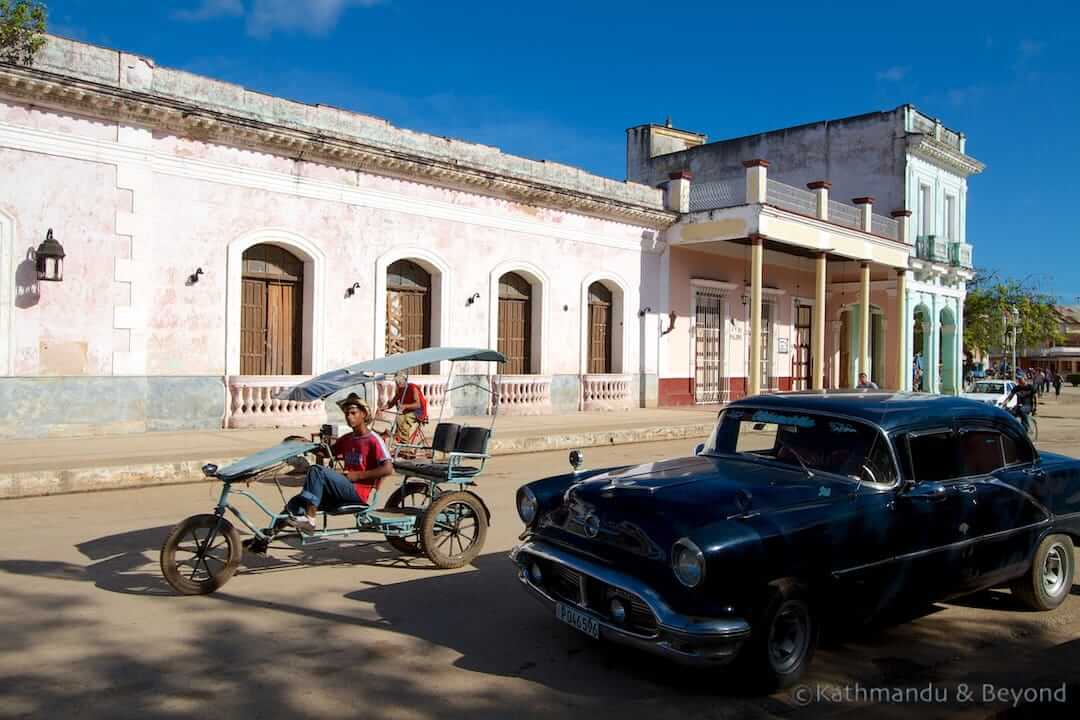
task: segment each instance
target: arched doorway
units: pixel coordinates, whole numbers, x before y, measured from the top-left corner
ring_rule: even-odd
[[[591,374],[604,374],[612,372],[613,300],[613,293],[602,281],[595,281],[588,287],[588,339],[587,344],[588,354],[587,371]]]
[[[242,286],[240,328],[240,374],[245,375],[294,375],[303,373],[304,315],[304,262],[284,248],[269,244],[257,244],[243,251],[241,276]]]
[[[386,282],[386,318],[385,351],[386,355],[418,350],[431,346],[431,309],[432,279],[430,274],[420,265],[409,260],[398,260],[388,266]],[[427,366],[420,371],[428,372]]]
[[[938,340],[938,353],[939,363],[938,374],[940,386],[940,392],[946,394],[955,394],[957,390],[957,350],[955,317],[951,309],[946,307],[941,310],[939,314],[940,332]]]
[[[533,316],[532,299],[532,285],[522,276],[514,272],[507,272],[499,278],[498,311],[498,350],[508,358],[502,370],[506,374],[526,374],[532,372],[532,320]]]

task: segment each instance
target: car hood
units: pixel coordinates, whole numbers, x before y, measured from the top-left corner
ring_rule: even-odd
[[[765,460],[733,456],[698,456],[668,460],[621,468],[597,475],[572,487],[567,498],[589,509],[621,512],[636,509],[643,512],[671,514],[692,524],[714,522],[731,516],[767,512],[809,503],[819,503],[846,495],[855,488],[852,483],[839,478],[818,473],[811,476],[800,467]]]

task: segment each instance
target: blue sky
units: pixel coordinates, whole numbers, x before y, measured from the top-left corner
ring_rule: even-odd
[[[671,116],[675,126],[706,133],[714,140],[813,121],[890,108],[908,102],[968,135],[968,152],[987,164],[986,172],[969,180],[968,240],[975,245],[976,266],[1026,281],[1071,303],[1080,303],[1080,188],[1080,138],[1076,133],[1080,110],[1080,11],[1075,3],[960,2],[898,5],[891,3],[772,2],[728,10],[722,2],[655,3],[636,0],[549,0],[543,3],[435,0],[184,0],[150,3],[91,0],[47,0],[51,29],[57,33],[150,56],[162,64],[224,79],[266,92],[381,116],[400,126],[495,145],[508,152],[567,163],[619,179],[624,178],[624,129]]]

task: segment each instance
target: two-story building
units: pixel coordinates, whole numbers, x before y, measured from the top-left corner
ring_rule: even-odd
[[[685,212],[667,235],[667,247],[656,261],[659,286],[652,296],[668,320],[660,332],[657,356],[660,404],[689,404],[725,400],[761,390],[855,386],[861,371],[880,386],[951,393],[961,389],[963,304],[966,283],[972,276],[972,252],[966,236],[967,178],[984,167],[966,153],[964,136],[908,106],[710,143],[703,134],[657,125],[643,125],[627,130],[627,179],[668,190],[671,207]]]

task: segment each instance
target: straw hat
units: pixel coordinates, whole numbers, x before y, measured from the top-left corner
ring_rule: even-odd
[[[367,402],[354,392],[351,393],[345,398],[337,403],[343,413],[347,413],[348,408],[355,406],[361,408],[369,418],[372,414],[370,407]]]

